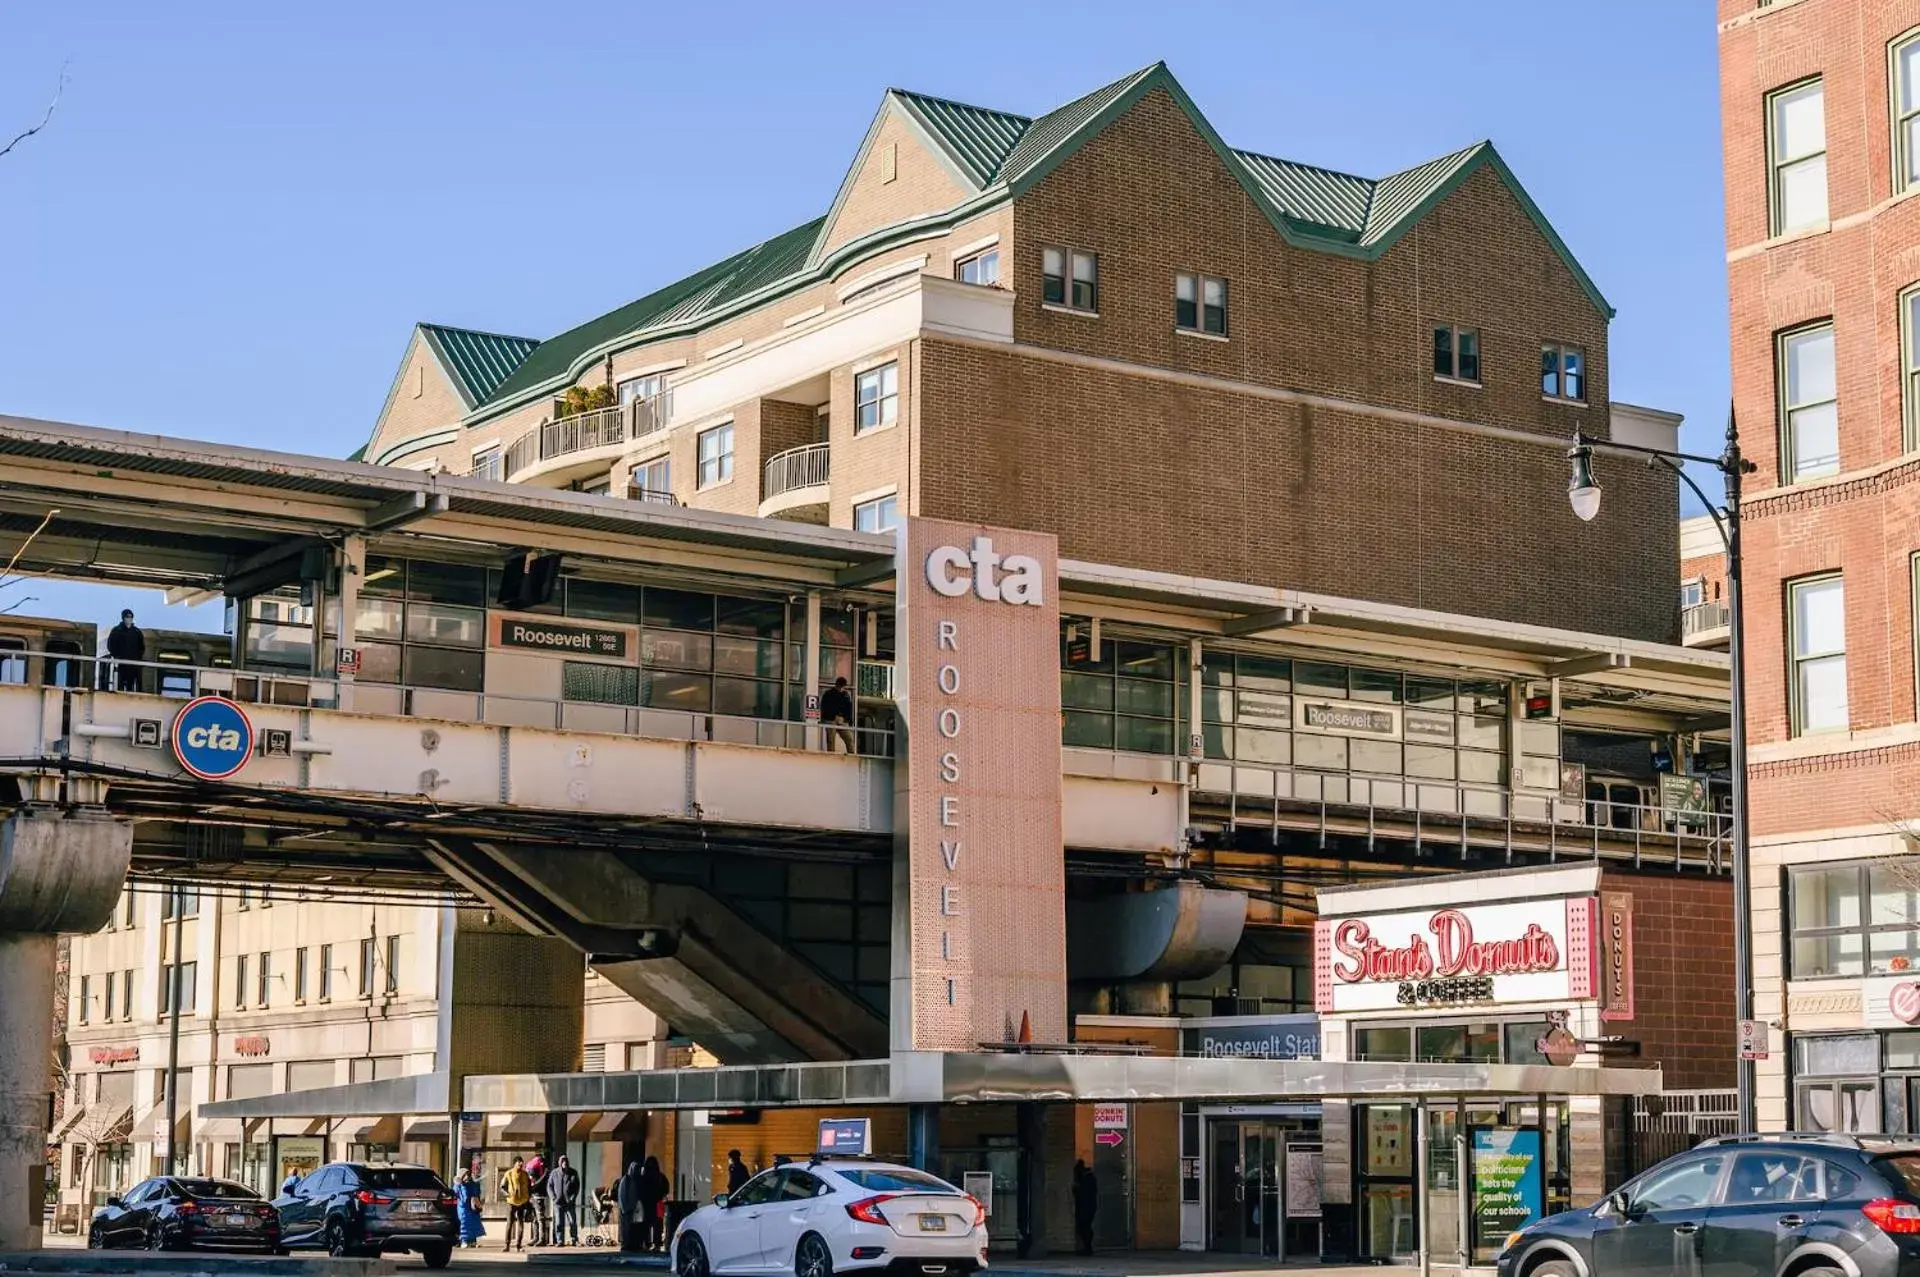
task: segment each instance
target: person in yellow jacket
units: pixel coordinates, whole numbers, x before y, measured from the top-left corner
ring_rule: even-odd
[[[505,1247],[507,1251],[526,1249],[526,1228],[532,1214],[532,1181],[522,1158],[516,1156],[511,1165],[503,1174],[501,1180],[501,1194],[509,1209]]]

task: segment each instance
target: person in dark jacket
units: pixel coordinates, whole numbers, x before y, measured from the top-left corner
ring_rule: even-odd
[[[110,630],[107,641],[107,653],[116,663],[116,685],[119,691],[141,691],[141,671],[138,665],[126,663],[144,661],[146,653],[144,634],[134,622],[134,614],[131,609],[123,609],[119,625]]]
[[[642,1172],[641,1164],[633,1161],[618,1182],[616,1188],[616,1203],[618,1207],[618,1242],[621,1250],[630,1251],[639,1249],[637,1224],[640,1210],[640,1187]]]
[[[550,1202],[553,1222],[553,1244],[558,1246],[579,1245],[578,1225],[580,1181],[579,1173],[571,1166],[568,1156],[562,1153],[548,1174],[546,1181],[547,1196]]]
[[[661,1207],[671,1188],[655,1156],[648,1156],[640,1173],[639,1190],[639,1211],[641,1218],[641,1232],[640,1245],[642,1250],[662,1249],[665,1241]]]
[[[752,1172],[743,1162],[740,1150],[736,1148],[727,1152],[727,1192],[731,1194],[737,1192],[751,1177]]]
[[[1077,1160],[1074,1167],[1072,1189],[1074,1212],[1074,1224],[1077,1252],[1084,1256],[1093,1254],[1094,1221],[1097,1211],[1098,1186],[1096,1176],[1083,1160]]]
[[[846,677],[837,677],[833,686],[820,697],[820,713],[825,729],[824,748],[831,753],[837,740],[847,754],[858,753],[853,728],[854,705]]]

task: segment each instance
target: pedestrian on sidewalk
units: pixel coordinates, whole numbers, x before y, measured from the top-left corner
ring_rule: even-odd
[[[1096,1176],[1083,1160],[1076,1160],[1073,1172],[1072,1192],[1074,1209],[1074,1223],[1077,1254],[1088,1256],[1093,1254],[1094,1221],[1098,1206],[1098,1186]]]
[[[741,1151],[736,1148],[727,1152],[727,1190],[730,1195],[738,1191],[751,1177],[751,1172],[742,1159]]]
[[[508,1170],[503,1173],[501,1185],[502,1197],[508,1208],[508,1220],[505,1249],[510,1252],[516,1249],[525,1251],[529,1225],[532,1217],[532,1194],[531,1181],[524,1159],[516,1156]]]
[[[618,1246],[623,1251],[639,1250],[638,1235],[638,1224],[640,1205],[641,1164],[633,1161],[617,1183],[616,1196],[618,1227]]]
[[[485,1233],[481,1210],[482,1200],[480,1189],[470,1170],[463,1168],[457,1177],[454,1190],[459,1228],[459,1245],[464,1248],[475,1248],[479,1239]]]
[[[533,1244],[537,1247],[551,1246],[551,1212],[547,1186],[549,1169],[544,1150],[536,1153],[529,1162],[527,1168],[531,1183],[532,1203],[535,1219]]]
[[[567,1156],[562,1153],[546,1179],[547,1195],[551,1205],[554,1226],[553,1243],[558,1246],[579,1245],[579,1198],[581,1181],[579,1174],[571,1165]]]
[[[641,1224],[641,1249],[650,1251],[662,1249],[664,1241],[664,1224],[661,1207],[671,1188],[655,1156],[648,1156],[641,1171],[639,1189]]]

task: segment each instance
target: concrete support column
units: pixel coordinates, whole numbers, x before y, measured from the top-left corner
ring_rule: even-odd
[[[51,1090],[51,1038],[57,937],[51,933],[0,934],[0,1253],[38,1249],[41,1245],[46,1139]]]
[[[1040,1257],[1047,1253],[1046,1122],[1046,1106],[1037,1102],[1022,1102],[1015,1107],[1021,1184],[1017,1200],[1017,1255],[1022,1258]]]
[[[922,1103],[910,1105],[908,1109],[910,1164],[918,1169],[938,1175],[937,1163],[939,1154],[939,1105]]]
[[[821,747],[821,734],[818,710],[818,697],[820,693],[821,613],[821,598],[818,591],[809,591],[806,602],[803,656],[803,671],[801,686],[805,719],[805,747],[810,751]]]

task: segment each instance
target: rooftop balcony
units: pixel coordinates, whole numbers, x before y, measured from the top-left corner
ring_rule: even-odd
[[[636,399],[626,404],[591,410],[537,425],[513,441],[505,448],[502,478],[515,484],[549,476],[576,478],[572,472],[617,459],[628,444],[667,429],[672,413],[670,394],[650,399]]]
[[[1682,644],[1691,648],[1719,648],[1729,644],[1731,635],[1729,605],[1723,601],[1706,601],[1682,609]]]
[[[830,446],[826,443],[814,443],[786,450],[768,459],[764,468],[763,497],[758,512],[761,517],[781,516],[799,522],[825,523],[829,496]]]

